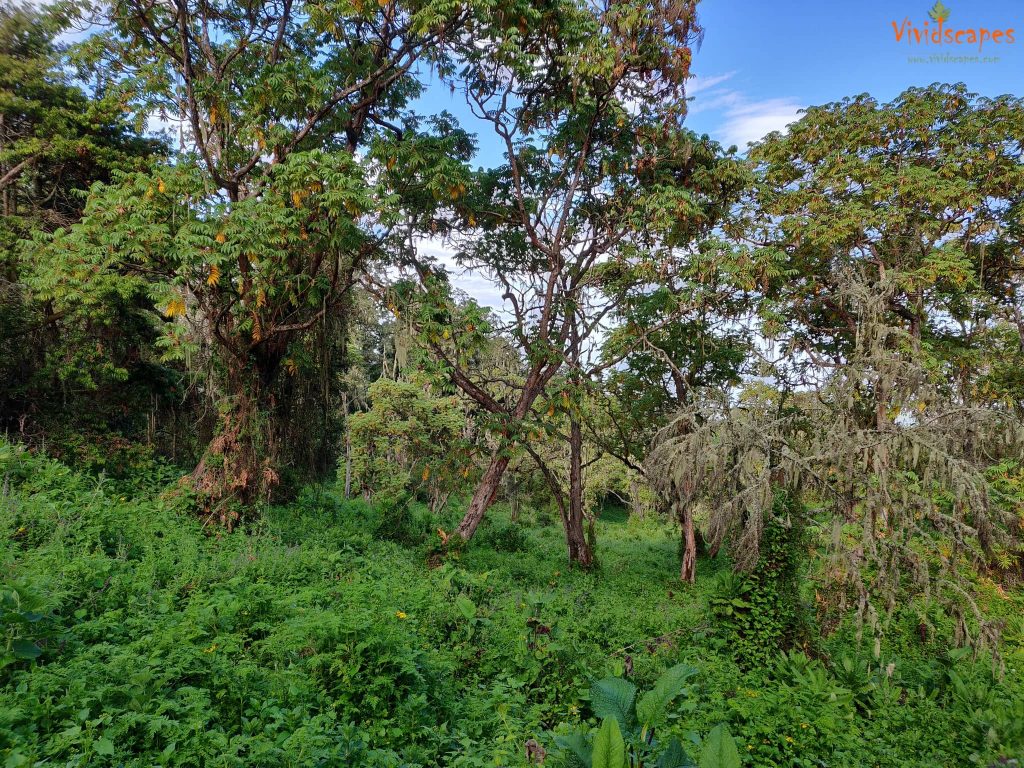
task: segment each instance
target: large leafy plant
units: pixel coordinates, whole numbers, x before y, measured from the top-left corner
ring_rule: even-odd
[[[676,736],[660,742],[654,734],[671,719],[671,704],[687,692],[687,683],[699,670],[685,664],[678,664],[665,671],[652,688],[641,695],[633,683],[623,678],[607,677],[593,683],[590,693],[591,707],[595,716],[601,720],[601,725],[594,729],[569,731],[555,736],[555,743],[562,749],[561,756],[567,768],[638,768],[646,766],[660,768],[740,768],[739,754],[734,741],[724,725],[715,727],[704,741],[698,762],[691,757],[681,741]]]

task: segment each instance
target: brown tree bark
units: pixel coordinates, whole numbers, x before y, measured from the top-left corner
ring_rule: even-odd
[[[692,583],[696,580],[697,541],[691,506],[685,503],[680,512],[680,520],[682,528],[683,544],[680,577],[681,581]]]
[[[270,390],[277,368],[278,356],[271,355],[250,359],[247,364],[235,358],[229,360],[225,387],[229,406],[220,414],[215,434],[189,478],[193,490],[197,492],[206,520],[219,522],[230,529],[238,522],[243,511],[255,502],[268,500],[281,479],[277,471],[278,453],[274,430],[273,397]]]
[[[493,504],[500,487],[501,480],[509,464],[509,456],[499,448],[492,453],[489,466],[478,485],[462,520],[455,532],[464,540],[468,541],[474,534],[489,507]]]
[[[564,513],[564,522],[570,565],[575,565],[588,570],[593,566],[593,552],[584,529],[585,514],[584,505],[582,467],[583,440],[580,422],[576,418],[572,418],[570,424],[570,441],[569,503]]]
[[[497,402],[484,390],[471,382],[457,370],[453,372],[453,380],[466,394],[492,413],[503,414],[514,423],[520,423],[543,391],[544,387],[557,370],[558,366],[539,363],[532,368],[515,406],[511,411]],[[480,522],[498,494],[502,478],[509,464],[510,458],[502,455],[502,448],[498,447],[491,455],[490,465],[478,484],[473,497],[456,532],[464,541],[468,541],[474,534]]]

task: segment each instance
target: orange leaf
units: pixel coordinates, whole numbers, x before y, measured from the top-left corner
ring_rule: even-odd
[[[185,314],[186,308],[184,300],[179,297],[176,297],[169,302],[167,307],[164,312],[165,315],[172,318],[176,316]]]

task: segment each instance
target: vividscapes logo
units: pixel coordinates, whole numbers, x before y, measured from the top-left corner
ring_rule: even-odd
[[[978,50],[982,50],[986,43],[1001,44],[1012,44],[1016,42],[1014,28],[993,29],[978,27],[959,27],[949,24],[950,9],[938,0],[927,14],[930,20],[925,20],[922,26],[915,25],[908,15],[902,22],[891,21],[896,43],[905,43],[911,46],[924,45],[976,45]]]

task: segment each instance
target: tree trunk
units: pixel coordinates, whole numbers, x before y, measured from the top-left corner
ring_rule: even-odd
[[[190,477],[192,487],[198,493],[207,520],[219,522],[231,529],[253,503],[269,500],[271,492],[279,483],[276,442],[273,432],[273,399],[268,390],[267,372],[260,372],[256,368],[235,363],[229,367],[227,385],[229,406],[219,416],[216,432]]]
[[[513,523],[518,522],[519,518],[520,504],[519,480],[514,472],[512,476],[513,480],[510,484],[510,518]]]
[[[686,503],[681,511],[680,516],[683,540],[680,577],[681,581],[695,583],[697,551],[697,543],[691,506]]]
[[[342,392],[341,399],[341,410],[344,420],[344,453],[345,459],[344,482],[344,488],[343,493],[346,500],[351,498],[352,464],[351,437],[349,427],[349,401],[347,392]]]
[[[477,487],[470,503],[462,520],[456,530],[456,534],[466,541],[471,539],[489,507],[493,504],[498,492],[502,478],[509,464],[509,457],[499,448],[492,453],[490,464]]]
[[[570,462],[569,503],[564,518],[564,524],[568,548],[570,564],[589,569],[593,564],[593,552],[587,538],[584,527],[585,519],[582,468],[583,438],[580,422],[574,416],[570,424]]]
[[[348,435],[345,442],[345,465],[344,488],[344,498],[347,499],[351,498],[352,464],[351,441]]]

